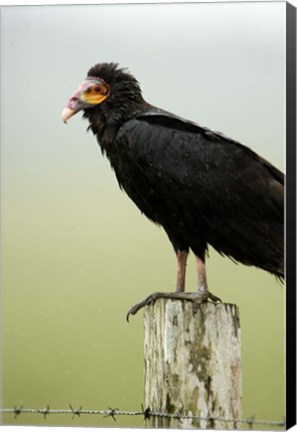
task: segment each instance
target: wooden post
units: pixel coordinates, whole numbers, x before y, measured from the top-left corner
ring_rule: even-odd
[[[238,309],[236,305],[207,303],[197,305],[189,301],[160,299],[145,307],[144,318],[145,390],[145,407],[154,412],[189,415],[203,417],[218,417],[226,419],[242,419],[241,354],[241,341]],[[242,425],[235,422],[223,422],[219,420],[179,419],[151,416],[146,422],[146,426],[156,428],[209,429],[234,429]]]

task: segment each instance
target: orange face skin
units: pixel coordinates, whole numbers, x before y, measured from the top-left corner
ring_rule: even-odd
[[[75,113],[81,110],[95,105],[101,104],[110,94],[110,89],[108,85],[102,80],[95,78],[88,78],[80,85],[69,100],[65,108],[62,113],[62,118],[65,124]]]

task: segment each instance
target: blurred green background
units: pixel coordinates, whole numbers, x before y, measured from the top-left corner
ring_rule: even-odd
[[[96,141],[78,115],[65,126],[60,117],[62,109],[91,66],[100,61],[114,61],[128,67],[141,83],[144,95],[149,102],[226,134],[249,146],[284,170],[285,117],[285,2],[251,3],[6,7],[1,8],[1,306],[2,377],[1,386],[3,407],[23,406],[27,408],[73,408],[140,410],[143,399],[143,329],[141,313],[126,323],[125,315],[129,307],[154,291],[171,291],[175,283],[175,256],[164,232],[149,222],[120,190],[107,160],[102,157]],[[284,287],[266,272],[234,264],[211,250],[207,264],[210,289],[226,302],[235,303],[240,307],[242,334],[243,397],[244,418],[254,415],[259,419],[282,420],[285,413],[284,387],[285,369]],[[24,414],[17,418],[7,414],[1,419],[4,424],[84,425],[143,427],[143,419],[136,417],[118,417],[115,424],[111,418],[83,416],[72,419],[70,415],[48,416]],[[187,277],[187,290],[195,290],[196,282],[194,259],[190,256]]]

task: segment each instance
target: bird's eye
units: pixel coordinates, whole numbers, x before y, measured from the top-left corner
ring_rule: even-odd
[[[96,93],[100,93],[101,91],[101,87],[100,86],[96,86],[95,88],[94,86],[94,90]]]

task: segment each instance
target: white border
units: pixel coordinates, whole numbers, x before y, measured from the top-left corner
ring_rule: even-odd
[[[81,0],[65,0],[61,1],[57,0],[49,0],[45,1],[31,0],[28,1],[24,0],[13,1],[5,0],[0,0],[0,6],[6,6],[29,5],[82,5],[86,4],[90,5],[107,4],[133,4],[142,3],[146,4],[169,3],[195,3],[199,2],[203,3],[224,2],[236,2],[240,1],[245,2],[257,2],[270,1],[274,2],[279,1],[285,2],[285,0],[198,0],[200,1],[194,0],[155,0],[104,0],[88,0],[84,2]],[[297,0],[288,0],[288,2],[297,7]]]
[[[64,1],[54,0],[41,1],[35,0],[26,1],[17,0],[19,1],[0,0],[0,6],[17,6],[21,5],[25,6],[34,5],[79,5],[88,4],[92,5],[101,4],[135,4],[140,3],[149,4],[166,3],[198,3],[196,2],[204,3],[223,2],[227,2],[226,0],[188,0],[190,1],[182,0],[119,0],[113,1],[107,0],[103,1],[97,0],[87,0],[85,3],[81,0],[62,0]],[[54,428],[54,432],[98,432],[98,428],[86,427],[64,427],[48,426],[44,427],[40,426],[18,426],[13,425],[9,426],[0,426],[0,431],[11,432],[9,431],[24,432],[48,432],[49,428]],[[131,429],[124,428],[100,428],[100,432],[110,432],[110,429],[114,432],[122,432]],[[228,0],[228,2],[237,2],[239,1],[246,2],[281,1],[285,2],[285,0]],[[288,0],[293,6],[297,7],[297,0]],[[297,432],[297,426],[294,426],[291,431]],[[133,432],[140,431],[144,431],[144,429],[133,429]],[[146,428],[145,431],[155,430]],[[175,431],[174,429],[170,429],[171,432]],[[256,428],[252,430],[256,432]],[[176,430],[176,432],[180,432],[180,430]],[[209,432],[213,432],[210,429]]]

